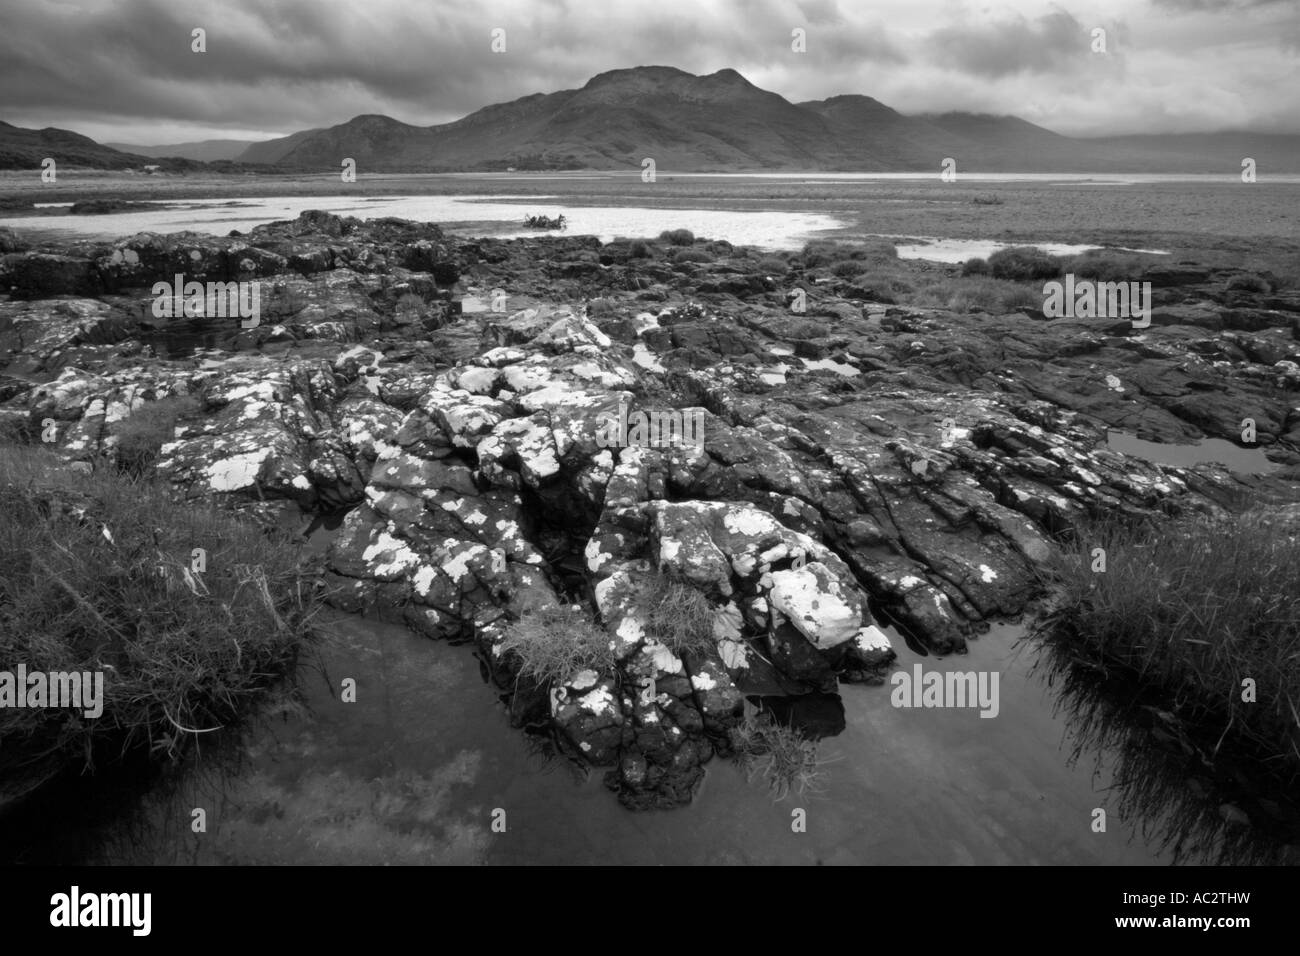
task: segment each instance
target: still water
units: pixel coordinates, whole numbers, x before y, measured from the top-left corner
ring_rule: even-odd
[[[1221,464],[1231,472],[1249,475],[1266,474],[1277,470],[1280,466],[1268,460],[1263,449],[1243,447],[1220,438],[1205,438],[1194,444],[1161,443],[1141,439],[1123,432],[1108,431],[1107,444],[1109,449],[1159,464],[1186,467],[1204,463]]]
[[[585,780],[564,758],[547,757],[537,741],[509,727],[506,710],[483,680],[473,650],[418,637],[397,624],[341,614],[331,620],[319,669],[303,674],[301,701],[282,700],[273,717],[241,735],[236,766],[193,774],[177,794],[143,803],[143,822],[120,834],[106,827],[109,842],[82,858],[125,863],[270,864],[603,863],[992,864],[1133,864],[1167,862],[1169,857],[1125,820],[1108,788],[1113,781],[1106,755],[1072,762],[1069,719],[1055,712],[1053,693],[1031,665],[1035,654],[1016,627],[1001,625],[971,644],[970,654],[939,659],[919,656],[894,634],[901,669],[998,671],[1001,704],[996,719],[981,718],[977,709],[902,709],[890,705],[891,686],[844,685],[819,705],[834,723],[842,705],[844,729],[822,741],[822,791],[777,801],[728,761],[716,757],[692,806],[638,814],[622,808],[595,773]],[[346,676],[357,680],[357,702],[343,704],[337,689]],[[1110,808],[1107,833],[1092,832],[1093,810]],[[792,832],[792,811],[806,810],[807,832]],[[205,810],[207,833],[192,832],[194,809]],[[504,811],[505,832],[492,831],[493,811]],[[31,863],[42,858],[39,845],[26,854]]]
[[[604,243],[620,237],[654,237],[666,230],[686,228],[698,236],[771,250],[800,248],[807,242],[847,227],[846,221],[820,213],[596,206],[553,203],[557,196],[425,196],[382,197],[326,196],[168,201],[154,203],[155,208],[92,216],[62,215],[0,218],[0,226],[35,232],[50,238],[115,238],[147,231],[165,233],[188,231],[224,235],[233,230],[244,232],[267,222],[296,218],[302,211],[317,209],[362,219],[392,217],[440,223],[452,234],[513,238],[548,234],[595,235]],[[1004,247],[1029,244],[983,240],[887,236],[898,241],[899,257],[955,263],[986,256]],[[525,214],[565,215],[568,227],[563,234],[520,228]],[[1096,246],[1038,242],[1037,246],[1050,254],[1077,254]]]

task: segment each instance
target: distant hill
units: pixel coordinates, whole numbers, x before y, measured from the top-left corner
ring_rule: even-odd
[[[327,131],[318,129],[309,129],[280,138],[272,139],[251,145],[237,156],[233,158],[240,162],[254,164],[276,164],[282,162],[287,154],[295,148],[297,144],[318,134]]]
[[[154,158],[177,157],[202,162],[233,160],[252,146],[256,145],[261,141],[222,139],[212,139],[200,141],[156,146],[143,146],[119,143],[104,143],[105,147],[131,154]]]
[[[638,168],[647,156],[664,168],[701,170],[818,168],[850,162],[828,135],[828,127],[819,117],[749,83],[732,69],[701,77],[668,67],[645,67],[599,74],[580,89],[527,96],[509,103],[488,106],[456,122],[432,127],[414,127],[383,116],[363,115],[339,126],[266,144],[243,154],[240,160],[268,157],[280,142],[287,147],[276,164],[316,169],[335,168],[348,156],[368,169],[425,170],[580,167],[601,169]]]
[[[1212,166],[1213,171],[1240,172],[1242,160],[1249,157],[1256,161],[1258,175],[1300,172],[1300,134],[1266,134],[1243,131],[1188,134],[1136,135],[1075,140],[1103,148],[1120,163],[1127,166],[1146,164],[1151,171],[1186,172],[1201,172]]]
[[[959,172],[1230,172],[1238,168],[1246,146],[1265,157],[1272,171],[1300,172],[1300,137],[1223,133],[1199,137],[1123,137],[1087,139],[1067,137],[1015,117],[965,113],[907,117],[868,96],[852,94],[796,104],[753,85],[733,69],[698,77],[672,67],[647,66],[598,74],[580,89],[533,95],[483,108],[456,122],[430,127],[412,126],[382,115],[364,115],[328,129],[306,131],[248,148],[238,159],[296,169],[334,170],[349,156],[365,171],[442,171],[558,168],[635,169],[648,156],[662,169],[680,171],[938,171],[944,158],[954,157]]]
[[[140,166],[153,161],[148,157],[126,153],[100,144],[89,138],[74,132],[53,128],[37,130],[27,129],[0,122],[0,168],[39,170],[45,157],[52,157],[61,165],[106,169],[123,169]]]
[[[485,107],[453,123],[421,128],[380,114],[361,115],[338,125],[249,144],[228,139],[154,147],[108,146],[62,129],[26,130],[0,122],[0,168],[37,168],[46,155],[67,163],[117,169],[157,162],[167,170],[197,169],[204,162],[216,171],[338,171],[346,157],[356,160],[359,171],[404,172],[488,171],[572,168],[639,170],[647,157],[660,169],[679,172],[838,171],[939,171],[945,158],[956,159],[958,172],[1040,172],[1085,173],[1164,172],[1235,173],[1244,157],[1255,158],[1260,173],[1300,173],[1300,135],[1235,132],[1083,138],[1064,136],[1016,117],[959,112],[909,117],[866,95],[850,94],[797,104],[757,87],[731,68],[700,77],[672,67],[647,66],[600,73],[578,89],[536,94]]]

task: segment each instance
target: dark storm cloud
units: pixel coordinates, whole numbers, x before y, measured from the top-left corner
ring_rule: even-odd
[[[930,35],[930,42],[961,70],[978,76],[999,77],[1025,72],[1046,72],[1060,70],[1065,65],[1085,59],[1090,51],[1090,30],[1068,13],[1060,11],[1032,20],[1019,18],[942,28]]]
[[[0,0],[6,6],[0,44],[0,118],[25,126],[62,125],[101,139],[154,143],[230,135],[255,138],[339,123],[361,113],[382,113],[419,126],[449,122],[490,104],[583,85],[598,72],[644,65],[670,65],[698,74],[732,67],[756,84],[796,102],[844,93],[866,93],[907,112],[937,112],[955,108],[1015,114],[1064,130],[1155,129],[1147,123],[1209,129],[1255,121],[1285,124],[1298,115],[1295,56],[1300,17],[1284,3],[1160,0],[1136,7],[1130,0],[1055,0],[1044,16],[1044,0],[1004,0],[992,9],[940,0],[652,0],[473,0],[75,0]],[[1103,57],[1090,54],[1091,29],[1105,26],[1113,48]],[[493,54],[489,35],[495,26],[507,30],[507,53]],[[191,29],[207,29],[207,53],[191,52]],[[805,30],[807,53],[791,51],[791,30]]]
[[[662,63],[702,73],[731,66],[749,74],[784,57],[791,62],[791,30],[802,27],[821,64],[905,61],[878,24],[847,22],[833,0],[692,5],[681,15],[641,4],[603,7],[524,1],[472,6],[368,0],[322,4],[319,0],[277,0],[273,5],[231,0],[214,7],[189,0],[117,0],[76,5],[21,4],[11,12],[0,46],[0,105],[4,115],[113,118],[278,131],[333,124],[364,112],[384,112],[410,123],[428,124],[456,119],[488,104],[582,85],[599,71]],[[489,37],[494,27],[506,29],[506,54],[493,54]],[[207,30],[205,54],[191,51],[191,31],[198,26]]]

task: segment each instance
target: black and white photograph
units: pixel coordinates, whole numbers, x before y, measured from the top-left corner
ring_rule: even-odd
[[[1300,863],[1300,7],[1288,0],[608,0],[0,0],[0,874],[54,873],[50,904],[19,922],[149,936],[149,894],[112,895],[116,872],[163,884],[202,870],[235,893],[228,867],[865,866],[932,868],[934,895],[963,894],[1020,867],[1140,873],[1086,914],[1115,938],[1164,925],[1237,941],[1252,922],[1247,884],[1222,877]]]

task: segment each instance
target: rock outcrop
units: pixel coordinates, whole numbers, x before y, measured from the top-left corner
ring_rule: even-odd
[[[880,681],[893,658],[885,623],[933,654],[957,653],[987,622],[1031,611],[1055,537],[1084,529],[1096,517],[1220,511],[1245,501],[1295,500],[1300,432],[1300,298],[1224,291],[1228,276],[1183,269],[1165,276],[1150,329],[1109,321],[962,314],[865,302],[823,269],[774,279],[761,273],[755,253],[714,243],[717,259],[682,269],[586,238],[452,241],[431,225],[308,214],[240,237],[137,236],[118,243],[8,254],[0,280],[11,296],[0,304],[0,417],[34,437],[54,423],[54,447],[73,461],[110,462],[122,423],[148,402],[185,394],[199,403],[161,450],[157,471],[185,493],[267,513],[285,505],[316,513],[347,511],[328,552],[326,582],[340,608],[392,607],[419,634],[475,642],[516,723],[551,727],[564,748],[596,768],[631,807],[674,806],[689,800],[708,760],[727,743],[746,695],[832,692],[839,681]],[[545,688],[519,679],[520,661],[505,645],[512,623],[545,605],[573,605],[610,634],[611,663]],[[1108,427],[1158,441],[1239,437],[1246,418],[1278,470],[1269,476],[1237,476],[1220,467],[1168,468],[1108,450]],[[263,283],[266,320],[248,330],[232,319],[155,320],[147,289],[174,274]],[[642,586],[658,574],[686,584],[707,598],[715,646],[678,655],[648,626]],[[610,423],[686,421],[700,423],[700,442],[655,442],[630,429],[612,444]],[[459,279],[482,301],[506,305],[502,311],[468,311],[448,290]],[[808,313],[791,313],[785,291],[810,288]]]

